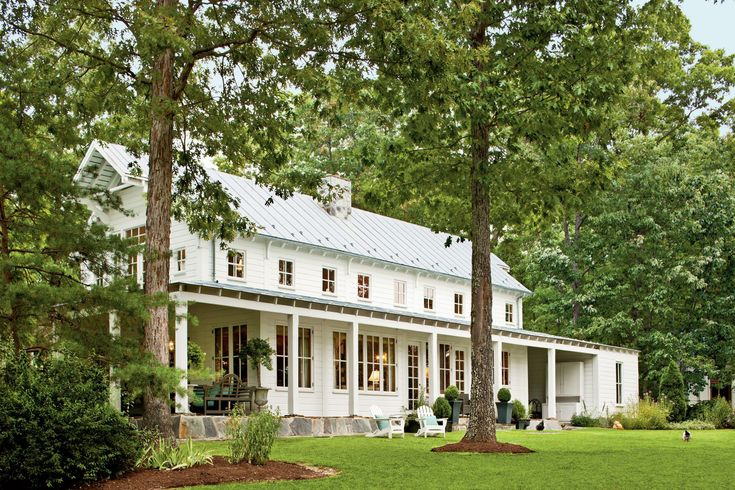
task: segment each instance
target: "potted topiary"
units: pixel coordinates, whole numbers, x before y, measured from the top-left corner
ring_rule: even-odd
[[[453,424],[457,424],[461,410],[462,401],[458,399],[460,394],[458,389],[455,385],[451,385],[445,389],[444,396],[449,403],[452,409],[451,418],[450,422]]]
[[[249,361],[252,368],[256,370],[257,376],[257,385],[254,389],[254,400],[259,412],[267,402],[267,398],[269,389],[262,386],[261,377],[261,366],[265,367],[269,370],[272,370],[272,363],[271,359],[275,352],[266,339],[256,337],[249,340],[241,350],[240,354],[245,356]]]
[[[451,415],[451,408],[446,398],[442,397],[438,397],[435,401],[432,408],[433,412],[437,419],[442,418],[450,419]],[[451,433],[451,423],[448,423],[447,427],[447,431]]]
[[[509,402],[511,398],[511,391],[507,388],[501,388],[498,392],[498,402],[496,402],[497,413],[497,417],[498,423],[505,424],[511,424],[512,406]]]
[[[514,399],[512,402],[512,419],[516,425],[516,429],[524,430],[530,425],[530,420],[526,416],[526,409],[524,404],[518,399]]]

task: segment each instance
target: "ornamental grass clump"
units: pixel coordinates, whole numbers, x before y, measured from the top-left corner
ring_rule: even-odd
[[[243,404],[238,403],[231,412],[225,427],[228,438],[228,447],[229,451],[228,460],[231,464],[236,464],[245,459],[247,442],[246,437],[245,414]]]
[[[245,436],[245,457],[249,463],[259,465],[267,463],[280,426],[280,416],[278,411],[272,412],[268,409],[253,414],[248,417]]]
[[[213,465],[213,459],[211,454],[204,450],[195,448],[192,439],[188,438],[184,443],[179,444],[175,441],[160,437],[150,442],[148,446],[143,450],[143,454],[138,461],[137,466],[145,468],[150,468],[167,471],[183,469],[205,464]]]
[[[657,401],[653,400],[649,395],[645,395],[644,398],[631,405],[622,416],[620,421],[625,429],[642,430],[656,430],[667,429],[669,426],[669,417],[671,409],[671,403],[664,399]]]

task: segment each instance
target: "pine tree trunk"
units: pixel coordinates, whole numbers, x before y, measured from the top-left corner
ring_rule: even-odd
[[[10,219],[6,210],[6,197],[10,194],[0,185],[0,253],[8,263],[3,273],[3,282],[5,288],[9,288],[13,280],[13,274],[9,265],[10,255],[10,237],[9,233],[10,227],[9,221]],[[20,353],[21,348],[21,344],[17,327],[14,320],[15,312],[14,303],[9,304],[9,312],[7,316],[7,323],[10,327],[14,350],[16,354]]]
[[[169,253],[170,243],[173,160],[173,49],[165,46],[156,58],[153,69],[148,192],[145,256],[145,293],[152,302],[144,334],[144,349],[153,354],[156,360],[167,367],[169,362],[168,345],[169,340],[168,315]],[[169,399],[162,399],[159,395],[148,389],[144,395],[144,407],[143,422],[144,426],[157,429],[166,437],[173,438],[173,432],[170,417]],[[164,10],[176,8],[174,0],[158,0],[158,11],[165,16]]]
[[[467,432],[462,440],[474,442],[496,442],[496,417],[493,391],[494,381],[494,365],[491,327],[492,323],[491,250],[490,221],[489,222],[490,202],[487,180],[489,149],[487,124],[473,117],[472,126],[472,165],[471,169],[472,233],[471,334],[472,352],[471,356],[472,376],[470,414]]]

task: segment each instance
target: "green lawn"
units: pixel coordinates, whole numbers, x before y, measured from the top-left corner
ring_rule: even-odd
[[[499,432],[499,440],[525,445],[537,452],[525,455],[441,454],[429,452],[429,448],[445,443],[442,439],[425,439],[407,435],[403,440],[372,439],[363,437],[313,438],[294,438],[277,440],[272,455],[274,459],[335,467],[341,472],[338,476],[319,480],[251,485],[233,484],[195,488],[224,490],[265,487],[344,488],[480,488],[501,487],[508,488],[646,488],[735,488],[735,431],[694,431],[691,443],[683,443],[680,431],[618,431],[598,429],[558,432]],[[216,454],[226,454],[226,445],[223,441],[202,443]],[[462,433],[447,434],[447,441],[459,440]]]

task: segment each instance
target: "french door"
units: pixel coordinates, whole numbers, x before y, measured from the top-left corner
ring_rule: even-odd
[[[419,345],[409,343],[407,348],[408,350],[408,371],[407,375],[408,397],[408,408],[411,410],[416,410],[419,397],[420,382],[420,366]]]

